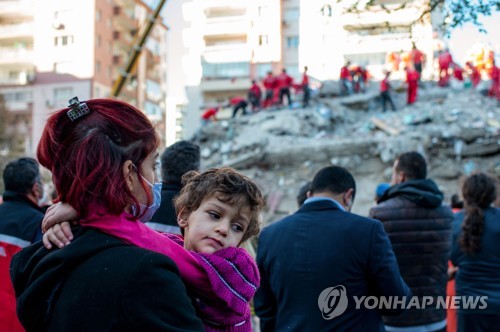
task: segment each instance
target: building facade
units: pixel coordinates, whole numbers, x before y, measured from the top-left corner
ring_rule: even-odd
[[[16,121],[23,121],[28,129],[26,136],[26,154],[33,156],[46,119],[51,112],[67,106],[68,99],[76,95],[80,100],[109,97],[114,83],[125,63],[152,10],[147,4],[140,0],[92,0],[84,1],[70,0],[66,1],[48,0],[41,1],[29,0],[0,1],[0,92],[3,96],[8,111],[17,112]],[[166,46],[167,26],[158,20],[148,39],[135,66],[118,97],[144,111],[157,125],[161,132],[165,133],[166,65]]]

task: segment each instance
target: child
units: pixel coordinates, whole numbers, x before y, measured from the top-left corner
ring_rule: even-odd
[[[260,223],[259,214],[264,204],[262,194],[253,181],[229,168],[208,169],[201,174],[194,171],[189,172],[183,176],[183,188],[175,201],[175,207],[178,214],[178,221],[185,238],[171,234],[160,234],[138,221],[118,219],[104,222],[87,222],[81,226],[93,227],[124,240],[131,244],[167,255],[177,264],[182,278],[194,298],[198,316],[203,320],[206,331],[251,331],[251,316],[249,303],[259,285],[260,279],[255,262],[244,249],[239,247],[245,241],[259,232]],[[69,205],[61,205],[49,213],[43,225],[44,229],[64,220],[76,219],[76,212]],[[51,248],[50,241],[60,246],[71,238],[66,236],[56,236],[57,225],[44,234],[44,243]]]

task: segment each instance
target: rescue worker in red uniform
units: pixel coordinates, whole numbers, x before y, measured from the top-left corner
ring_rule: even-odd
[[[274,91],[277,87],[277,83],[276,79],[273,75],[272,71],[268,71],[266,76],[262,82],[265,89],[265,97],[263,103],[263,107],[266,108],[272,105],[273,103]]]
[[[277,78],[279,90],[279,100],[281,105],[284,105],[284,97],[286,96],[288,104],[287,104],[290,108],[292,104],[291,95],[290,89],[293,83],[293,79],[287,74],[286,69],[283,69],[282,72]]]
[[[448,49],[446,49],[439,55],[438,59],[439,69],[439,78],[438,85],[442,87],[445,87],[449,85],[449,81],[450,77],[449,72],[449,68],[453,61],[451,54],[450,54]]]
[[[306,65],[304,68],[304,72],[303,72],[301,85],[303,92],[303,106],[304,108],[308,106],[309,105],[310,95],[309,78],[307,74],[308,68]]]
[[[423,64],[425,60],[425,56],[416,46],[414,42],[412,48],[410,55],[411,59],[411,61],[415,69],[419,74],[419,78],[420,80],[422,74]]]
[[[416,100],[417,96],[418,85],[419,75],[417,71],[413,68],[410,66],[406,68],[406,81],[408,86],[407,89],[408,96],[407,99],[407,104],[409,105],[413,104]]]
[[[476,67],[477,66],[474,66],[472,62],[468,61],[470,62],[466,62],[466,68],[473,87],[475,88],[479,84],[481,80],[481,76],[480,73]]]
[[[340,72],[341,90],[341,95],[347,95],[351,94],[351,75],[349,69],[349,67],[351,63],[350,61],[347,61],[345,65],[341,68]]]
[[[260,107],[260,103],[262,95],[261,89],[257,84],[256,80],[252,80],[252,85],[248,91],[248,99],[252,107],[252,111],[257,111]]]

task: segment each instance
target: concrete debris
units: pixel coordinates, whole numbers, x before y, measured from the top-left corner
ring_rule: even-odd
[[[373,193],[378,183],[390,181],[391,167],[396,156],[404,152],[414,150],[421,152],[429,160],[429,174],[438,184],[448,198],[459,191],[458,178],[478,169],[500,175],[500,108],[493,99],[481,96],[479,92],[457,86],[443,89],[426,82],[419,91],[417,103],[406,107],[406,93],[392,92],[397,111],[382,113],[378,93],[373,91],[363,94],[345,97],[331,97],[339,94],[339,82],[325,82],[312,106],[306,109],[285,109],[273,111],[263,111],[233,119],[224,120],[210,124],[200,129],[193,139],[202,146],[202,168],[229,165],[254,178],[266,195],[270,206],[265,217],[269,221],[296,210],[295,197],[299,187],[306,181],[311,180],[315,172],[326,165],[334,164],[348,168],[354,175],[358,184],[354,212],[366,214],[373,203]],[[372,88],[376,90],[378,84],[372,84]]]

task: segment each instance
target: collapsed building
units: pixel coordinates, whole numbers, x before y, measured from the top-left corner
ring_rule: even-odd
[[[417,103],[409,107],[405,105],[405,93],[395,93],[394,97],[398,110],[394,112],[382,113],[376,99],[377,92],[338,98],[317,98],[312,107],[305,109],[300,108],[264,111],[234,119],[221,120],[201,128],[193,138],[202,148],[202,168],[230,166],[248,175],[257,182],[266,195],[268,206],[265,218],[268,222],[297,209],[295,198],[299,188],[322,167],[333,164],[345,167],[353,173],[358,187],[353,212],[365,215],[374,203],[375,188],[379,183],[389,182],[394,158],[402,152],[416,150],[425,155],[429,163],[429,177],[435,180],[445,194],[445,200],[449,201],[451,195],[459,192],[459,179],[475,170],[485,171],[500,177],[500,108],[494,99],[484,97],[477,91],[469,89],[443,89],[428,85],[425,89],[420,89]]]

